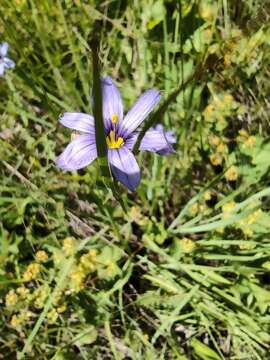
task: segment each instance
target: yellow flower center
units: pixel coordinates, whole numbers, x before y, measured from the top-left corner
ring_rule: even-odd
[[[106,138],[106,141],[108,148],[113,149],[117,149],[121,147],[124,143],[124,141],[122,137],[115,138],[115,131],[111,130],[109,134]]]
[[[113,114],[111,118],[112,123],[115,123],[113,124],[117,123],[118,119],[118,115],[117,114]]]

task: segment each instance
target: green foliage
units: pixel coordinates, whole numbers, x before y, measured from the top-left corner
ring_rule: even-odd
[[[16,61],[16,68],[8,71],[0,80],[0,289],[1,297],[0,334],[0,357],[7,359],[154,359],[223,359],[268,359],[270,338],[269,239],[270,230],[269,205],[270,190],[268,176],[270,166],[269,119],[269,23],[270,9],[267,1],[160,0],[156,1],[2,0],[0,8],[0,40],[10,44],[10,57]],[[90,93],[93,84],[91,54],[91,42],[96,24],[100,24],[100,58],[101,72],[114,77],[122,94],[126,110],[143,90],[153,86],[160,88],[163,98],[162,106],[149,121],[147,127],[155,120],[175,130],[177,138],[176,153],[166,157],[145,153],[137,156],[142,172],[142,182],[133,195],[121,187],[114,193],[102,182],[99,165],[95,163],[85,169],[73,173],[60,171],[55,165],[55,159],[69,141],[70,132],[58,125],[58,117],[65,111],[78,111],[92,113]]]

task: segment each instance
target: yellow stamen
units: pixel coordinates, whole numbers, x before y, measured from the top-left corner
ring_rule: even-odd
[[[118,122],[118,115],[117,114],[113,114],[111,118],[112,123],[114,123],[114,124]]]
[[[109,134],[106,138],[106,141],[108,148],[113,149],[117,149],[121,147],[124,143],[124,141],[122,137],[115,138],[115,131],[111,130]]]

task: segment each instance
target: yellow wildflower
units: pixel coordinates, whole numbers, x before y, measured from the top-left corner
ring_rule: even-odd
[[[18,299],[18,297],[14,290],[13,289],[11,290],[6,294],[5,299],[6,306],[9,307],[13,306],[17,303]]]
[[[247,224],[250,225],[257,221],[257,220],[262,213],[262,211],[263,210],[259,209],[257,210],[253,213],[248,216],[247,219]]]
[[[21,323],[21,319],[19,319],[19,317],[15,314],[14,314],[11,319],[10,324],[12,327],[16,328],[20,327]]]
[[[236,204],[234,201],[230,201],[232,202],[229,202],[223,205],[222,208],[223,216],[225,219],[230,217],[230,215],[233,209],[235,208]]]
[[[145,341],[149,341],[149,336],[146,332],[145,334],[144,332],[143,337]]]
[[[244,129],[240,129],[238,132],[240,136],[244,137],[248,137],[249,136],[248,132]]]
[[[71,286],[73,291],[79,291],[83,288],[83,284],[85,277],[85,271],[80,267],[79,267],[71,273],[70,276],[72,282]]]
[[[224,103],[227,105],[231,105],[233,101],[233,98],[231,94],[225,94],[224,97]]]
[[[63,304],[58,307],[57,306],[57,311],[58,313],[62,313],[66,311],[67,307],[66,303]]]
[[[132,221],[136,223],[139,223],[142,217],[142,215],[140,207],[136,206],[132,206],[129,212],[129,216],[131,220]]]
[[[63,297],[63,292],[59,290],[56,292],[55,292],[53,300],[53,305],[56,306],[60,303]]]
[[[212,196],[211,191],[207,190],[204,194],[203,196],[205,201],[207,201],[211,200]]]
[[[216,153],[211,155],[210,156],[210,163],[211,161],[212,165],[217,166],[222,164],[222,156],[221,158],[220,154]]]
[[[225,176],[225,178],[229,181],[236,181],[238,177],[238,171],[237,167],[233,166],[232,166],[226,171]]]
[[[48,260],[48,256],[46,252],[43,250],[39,250],[36,254],[36,261],[42,263],[47,261]]]
[[[39,274],[40,270],[40,265],[36,263],[31,263],[33,264],[29,264],[26,270],[23,275],[23,280],[25,281],[29,281],[35,279],[38,274]]]
[[[80,264],[81,264],[83,269],[87,271],[94,271],[96,267],[96,263],[97,251],[96,249],[91,249],[88,253],[81,256],[80,260]]]
[[[189,253],[193,251],[195,249],[196,245],[194,241],[188,238],[182,238],[184,239],[180,240],[180,244],[181,248],[184,253]]]
[[[57,321],[58,315],[57,311],[54,309],[53,308],[50,312],[49,311],[47,315],[48,323],[49,324],[53,324]]]
[[[28,289],[24,286],[22,286],[18,288],[17,289],[16,291],[18,295],[23,299],[25,299],[29,293],[30,292],[29,289]]]
[[[238,132],[239,136],[237,136],[237,141],[240,142],[244,142],[248,139],[249,135],[247,131],[244,129],[240,129]]]
[[[214,107],[213,104],[208,104],[205,109],[204,108],[203,114],[206,119],[209,119],[212,115],[214,111]]]
[[[68,237],[64,239],[63,244],[63,249],[66,255],[71,255],[73,252],[75,247],[75,243],[74,238],[70,237]]]
[[[227,147],[223,142],[219,142],[221,143],[217,146],[216,150],[218,153],[223,154],[227,152]]]
[[[256,143],[256,137],[254,136],[249,136],[244,143],[245,147],[251,147],[255,145]]]
[[[250,237],[253,235],[253,230],[248,227],[243,227],[242,230],[245,236]]]
[[[212,146],[217,146],[222,142],[221,138],[215,135],[211,135],[213,136],[210,136],[209,141]]]
[[[189,213],[192,217],[193,216],[197,215],[198,212],[200,207],[199,204],[200,203],[195,202],[189,209]]]
[[[41,287],[39,287],[34,293],[35,299],[34,306],[39,309],[43,308],[46,300],[49,294],[49,289],[47,287],[43,286]]]

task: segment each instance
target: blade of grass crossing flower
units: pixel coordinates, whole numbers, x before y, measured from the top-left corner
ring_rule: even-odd
[[[105,183],[112,191],[114,196],[119,202],[123,209],[126,210],[126,207],[120,195],[120,191],[116,182],[113,178],[108,164],[107,153],[107,148],[105,130],[103,118],[102,101],[102,91],[100,77],[100,68],[98,56],[98,46],[99,42],[95,34],[90,45],[92,52],[92,60],[93,82],[93,113],[95,121],[95,134],[97,150],[99,167]]]

